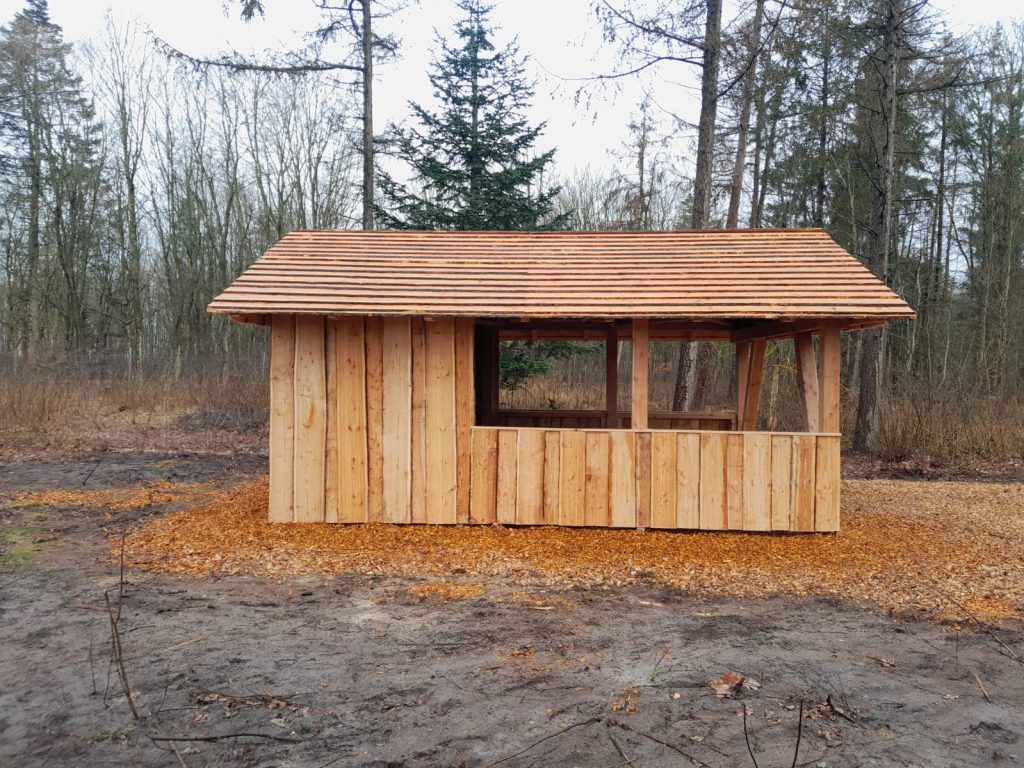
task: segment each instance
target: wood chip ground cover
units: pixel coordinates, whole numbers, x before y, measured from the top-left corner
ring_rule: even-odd
[[[268,487],[265,478],[211,495],[204,501],[147,522],[125,539],[125,564],[183,574],[245,574],[278,577],[316,573],[414,576],[439,585],[422,587],[420,598],[472,598],[484,591],[476,586],[497,578],[508,584],[550,588],[609,585],[650,581],[674,587],[735,596],[814,595],[875,601],[881,609],[955,621],[971,618],[986,621],[1018,617],[1024,609],[1024,484],[865,480],[844,482],[841,535],[775,535],[590,529],[307,524],[267,524]],[[111,540],[112,555],[119,556],[120,538]],[[472,582],[466,589],[451,586],[459,581]]]

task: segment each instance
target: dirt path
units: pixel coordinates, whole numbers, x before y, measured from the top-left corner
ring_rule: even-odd
[[[527,594],[513,584],[491,584],[483,596],[441,600],[416,580],[341,575],[270,580],[239,576],[214,579],[128,571],[122,624],[127,673],[144,719],[134,724],[109,664],[109,628],[101,593],[117,587],[117,569],[108,561],[106,535],[165,507],[123,511],[0,506],[5,563],[0,570],[0,765],[455,766],[752,766],[744,736],[744,706],[750,743],[761,767],[791,765],[800,701],[806,702],[798,763],[831,766],[969,766],[1021,764],[1024,754],[1024,671],[987,632],[889,618],[861,605],[813,599],[715,600],[656,586]],[[41,489],[104,487],[159,480],[230,483],[266,469],[258,457],[130,454],[52,464],[10,464],[0,467],[1,491]],[[732,669],[761,683],[738,699],[717,697],[707,682]],[[1017,622],[995,632],[1018,657],[1024,658],[1024,630]],[[215,736],[262,734],[216,741],[158,741],[164,737]]]

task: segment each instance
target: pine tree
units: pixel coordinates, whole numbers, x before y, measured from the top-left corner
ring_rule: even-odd
[[[411,168],[411,183],[403,184],[385,172],[379,177],[383,204],[378,209],[382,224],[401,229],[485,230],[525,230],[561,228],[564,217],[551,214],[557,188],[542,189],[543,173],[554,157],[554,149],[535,156],[532,151],[546,124],[531,127],[524,115],[534,91],[523,75],[523,61],[514,42],[498,51],[491,40],[495,30],[487,24],[491,8],[476,0],[461,0],[458,5],[467,16],[455,26],[458,48],[440,40],[441,51],[429,77],[441,107],[435,112],[415,103],[410,104],[418,126],[395,129],[396,155]]]

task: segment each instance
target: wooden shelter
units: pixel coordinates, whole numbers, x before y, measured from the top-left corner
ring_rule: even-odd
[[[602,233],[296,231],[284,237],[211,304],[208,310],[271,328],[270,521],[524,524],[764,531],[838,531],[839,524],[840,438],[840,333],[914,315],[910,307],[820,229]],[[499,407],[498,344],[504,339],[599,339],[607,341],[607,407],[599,411],[516,411]],[[712,413],[649,412],[649,341],[653,340],[707,340],[736,344],[736,410]],[[789,339],[795,345],[805,430],[796,434],[756,430],[766,341]],[[622,340],[632,341],[631,408],[618,410],[615,356]]]

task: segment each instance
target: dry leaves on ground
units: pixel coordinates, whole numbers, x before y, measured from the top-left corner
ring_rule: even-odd
[[[101,508],[113,511],[124,511],[177,502],[196,502],[210,495],[215,487],[212,483],[186,483],[161,480],[141,485],[109,489],[49,490],[18,493],[11,497],[10,503],[17,505],[32,505],[62,507],[80,507]]]
[[[208,501],[151,521],[126,539],[125,555],[128,565],[188,574],[233,573],[281,576],[316,573],[398,575],[432,579],[499,577],[509,584],[562,588],[652,581],[669,586],[737,596],[813,595],[872,600],[885,610],[922,612],[933,617],[960,621],[972,616],[985,620],[1017,617],[1024,608],[1024,486],[1017,484],[919,482],[877,480],[844,482],[841,535],[781,535],[591,529],[308,524],[288,525],[265,523],[268,495],[266,479],[216,494]]]

